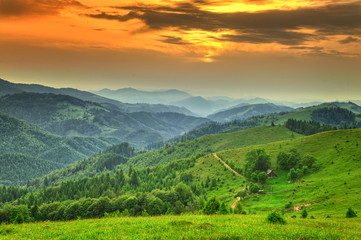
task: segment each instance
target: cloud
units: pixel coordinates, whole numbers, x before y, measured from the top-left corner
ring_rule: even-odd
[[[359,38],[355,38],[350,36],[344,39],[339,41],[339,43],[344,44],[346,44],[354,42],[359,42],[360,40]]]
[[[180,45],[186,45],[190,44],[182,39],[183,38],[172,36],[162,35],[163,39],[159,40],[162,42],[171,44]]]
[[[36,15],[47,15],[58,14],[59,10],[63,9],[67,7],[79,7],[83,8],[86,7],[79,2],[74,0],[0,0],[0,16],[11,16]]]
[[[341,34],[354,35],[361,35],[361,3],[352,3],[336,4],[319,7],[311,7],[288,10],[270,10],[255,12],[238,12],[220,13],[202,10],[196,4],[192,3],[181,2],[169,6],[151,5],[142,5],[120,6],[114,8],[122,11],[127,10],[129,13],[124,15],[111,13],[105,13],[88,15],[89,17],[113,20],[124,22],[133,19],[137,19],[143,21],[150,30],[177,29],[180,31],[185,30],[199,30],[213,32],[218,32],[224,30],[232,30],[235,34],[225,35],[218,39],[222,41],[253,43],[271,43],[275,42],[285,45],[295,45],[302,44],[309,40],[325,39],[329,36]],[[303,33],[299,29],[312,29],[315,33]],[[210,2],[203,0],[195,2],[200,3]]]

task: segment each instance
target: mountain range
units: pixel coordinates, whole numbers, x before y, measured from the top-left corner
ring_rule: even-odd
[[[39,126],[52,133],[62,136],[83,136],[96,137],[114,143],[120,143],[126,141],[132,143],[134,146],[141,147],[155,141],[161,141],[178,135],[210,120],[207,119],[194,117],[176,113],[123,112],[105,107],[100,104],[81,100],[67,95],[59,95],[51,93],[40,93],[24,92],[11,95],[6,95],[0,98],[0,111]]]

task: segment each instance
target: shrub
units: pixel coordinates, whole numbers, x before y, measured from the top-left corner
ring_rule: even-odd
[[[308,214],[308,213],[306,209],[307,208],[303,208],[302,212],[301,213],[302,218],[307,218]]]
[[[204,213],[209,215],[210,214],[216,214],[219,210],[220,206],[220,202],[219,201],[216,197],[212,197],[212,198],[208,200],[204,209]]]
[[[282,215],[278,212],[274,210],[270,213],[268,215],[266,219],[267,222],[274,224],[286,224],[286,221]]]
[[[352,218],[357,217],[357,215],[355,211],[350,207],[350,209],[349,207],[346,213],[346,218]]]
[[[225,203],[226,202],[222,202],[221,206],[220,204],[219,213],[222,214],[228,214],[229,212]]]
[[[243,206],[241,202],[237,202],[236,207],[235,205],[234,213],[237,214],[241,214],[243,210]]]

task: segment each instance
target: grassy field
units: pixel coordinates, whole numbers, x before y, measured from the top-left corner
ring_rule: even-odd
[[[276,126],[273,127],[269,126],[263,126],[225,134],[208,135],[172,146],[168,148],[162,148],[158,150],[139,155],[131,159],[123,169],[127,169],[129,164],[131,164],[137,168],[146,167],[165,164],[173,160],[190,157],[200,153],[211,153],[229,149],[233,149],[258,144],[263,144],[278,141],[292,139],[304,136],[291,131],[284,127]]]
[[[7,239],[254,239],[355,239],[361,239],[361,221],[352,219],[298,219],[286,218],[288,224],[284,225],[270,224],[265,221],[265,215],[216,215],[212,216],[193,215],[189,216],[173,216],[145,217],[131,218],[127,217],[69,221],[67,222],[46,222],[15,225],[0,225],[0,239]]]
[[[232,162],[236,165],[243,166],[245,162],[245,154],[251,149],[259,147],[264,148],[271,156],[272,168],[279,177],[268,181],[265,190],[268,194],[249,197],[242,201],[248,211],[254,212],[260,212],[267,211],[271,209],[284,209],[286,204],[291,202],[293,207],[302,206],[306,204],[312,204],[308,208],[310,215],[326,217],[343,217],[347,208],[352,207],[358,211],[361,211],[361,188],[360,181],[361,173],[360,169],[361,165],[361,130],[357,129],[353,130],[340,130],[322,133],[289,141],[284,141],[220,152],[218,155],[228,162]],[[279,170],[276,161],[276,157],[280,151],[288,151],[293,148],[297,149],[299,153],[303,156],[310,154],[316,157],[319,170],[304,177],[300,184],[287,183],[287,171]],[[233,188],[242,187],[240,183]],[[288,214],[292,215],[293,211]]]

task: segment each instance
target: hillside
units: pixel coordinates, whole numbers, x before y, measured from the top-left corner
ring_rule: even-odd
[[[283,125],[290,119],[306,121],[315,121],[328,125],[341,128],[346,124],[347,127],[361,127],[361,120],[359,116],[348,110],[352,108],[355,104],[345,103],[339,103],[340,107],[330,103],[303,108],[299,108],[291,112],[284,112],[252,117],[244,120],[235,120],[223,123],[213,122],[206,123],[197,127],[177,138],[174,141],[186,139],[191,139],[210,134],[228,133],[238,131],[243,129],[270,125],[273,123],[277,125]],[[315,113],[322,111],[323,111],[323,117],[319,118]]]
[[[211,120],[219,122],[223,122],[235,120],[241,120],[249,118],[256,116],[264,115],[272,113],[287,112],[289,112],[293,110],[293,109],[289,107],[281,106],[269,103],[265,103],[267,104],[256,104],[237,107],[236,107],[207,116],[207,118],[211,119]]]
[[[124,112],[139,112],[141,111],[154,113],[161,112],[175,112],[187,115],[196,115],[188,110],[188,109],[175,106],[165,105],[163,101],[162,104],[146,104],[148,103],[135,104],[123,103],[116,100],[104,97],[85,91],[81,91],[77,89],[69,88],[61,88],[59,89],[36,84],[17,84],[6,81],[0,78],[0,97],[5,95],[25,92],[40,93],[49,93],[63,95],[68,95],[80,99],[84,101],[88,101],[100,104],[104,107],[117,110]]]
[[[344,218],[346,209],[350,206],[357,211],[361,209],[361,205],[358,200],[360,191],[359,181],[360,175],[359,170],[361,149],[358,144],[361,130],[338,130],[316,134],[311,136],[259,145],[251,146],[219,152],[216,154],[233,167],[244,168],[246,153],[255,148],[263,148],[271,157],[272,169],[279,177],[272,179],[268,179],[264,188],[266,195],[248,195],[241,201],[247,213],[263,213],[273,209],[285,209],[285,213],[288,218],[294,215],[298,218],[300,214],[295,209],[306,204],[309,214],[319,219],[323,219],[327,216],[334,218]],[[73,200],[73,202],[57,203],[53,206],[60,210],[62,205],[66,208],[86,206],[90,209],[89,204],[96,203],[108,204],[108,209],[118,209],[121,213],[128,205],[129,215],[140,216],[143,208],[150,212],[149,204],[155,197],[163,200],[158,204],[163,204],[162,210],[165,214],[164,204],[169,204],[168,212],[178,211],[174,206],[175,201],[180,200],[183,206],[181,211],[198,210],[203,198],[210,199],[213,195],[230,206],[236,195],[250,185],[250,181],[242,176],[237,176],[223,165],[213,154],[203,155],[186,159],[176,160],[164,165],[140,170],[129,168],[129,172],[119,171],[113,175],[105,174],[98,177],[66,182],[46,190],[47,199],[40,199],[44,204],[43,211],[52,206],[46,202],[59,201],[59,195]],[[276,162],[276,157],[280,151],[286,152],[292,149],[296,149],[302,157],[310,154],[316,158],[315,165],[318,169],[305,175],[296,185],[287,181],[287,172],[280,169]],[[93,216],[97,216],[98,212],[87,212]],[[35,194],[37,196],[43,194],[43,189]],[[77,216],[72,213],[69,213],[72,219]],[[89,196],[93,198],[86,200],[83,196]]]
[[[2,113],[0,113],[0,130],[1,134],[0,143],[0,184],[13,185],[25,184],[29,180],[46,174],[53,170],[61,168],[70,163],[76,162],[88,157],[106,148],[109,144],[101,140],[88,137],[79,137],[65,138],[51,134],[35,126],[19,120]]]
[[[106,155],[97,155],[90,158],[74,164],[72,164],[63,169],[58,170],[49,174],[48,176],[49,180],[56,182],[73,179],[79,179],[85,177],[90,177],[104,173],[111,173],[120,169],[127,170],[130,165],[138,169],[145,167],[159,166],[164,165],[174,160],[196,156],[197,154],[217,152],[228,149],[232,149],[241,147],[266,143],[300,137],[301,135],[294,133],[283,127],[274,126],[276,127],[260,127],[227,134],[210,135],[189,141],[164,147],[156,151],[147,152],[125,160],[119,161],[118,166],[112,166],[112,168],[101,168],[101,169],[94,167],[105,161],[110,156]],[[38,187],[39,182],[35,181],[32,185]]]
[[[117,171],[114,175],[106,174],[96,177],[69,181],[31,193],[19,192],[23,204],[30,204],[34,218],[39,221],[50,220],[69,220],[83,218],[117,217],[134,216],[153,216],[169,214],[194,213],[207,214],[207,205],[211,202],[220,200],[219,214],[228,214],[230,205],[241,193],[245,192],[241,200],[243,207],[242,213],[252,216],[261,216],[273,209],[284,210],[287,222],[301,221],[310,223],[314,221],[330,222],[335,217],[339,223],[345,216],[345,212],[351,206],[356,212],[361,209],[361,204],[358,200],[361,188],[358,181],[360,177],[359,170],[361,150],[358,142],[361,130],[339,130],[321,133],[306,137],[223,151],[216,154],[222,159],[239,172],[243,173],[242,169],[245,165],[246,153],[253,149],[264,149],[271,157],[271,168],[279,177],[267,180],[265,185],[258,184],[264,190],[266,194],[252,194],[247,190],[254,184],[248,179],[231,171],[213,154],[201,154],[192,158],[176,160],[164,165],[149,168],[137,169],[130,167],[128,171]],[[288,152],[295,148],[302,158],[310,154],[316,158],[313,170],[308,172],[295,182],[288,182],[287,171],[281,169],[276,163],[276,156],[281,152]],[[27,207],[27,205],[6,205],[0,211],[0,222],[12,222],[10,213]],[[3,188],[0,201],[4,202],[9,193],[15,190]],[[310,220],[301,219],[300,209],[307,209]],[[23,212],[25,216],[29,218],[30,213]],[[49,176],[43,181],[49,183]],[[34,199],[38,205],[33,205]]]
[[[17,93],[19,94],[7,95],[0,98],[0,110],[6,113],[41,127],[50,132],[63,136],[87,136],[103,138],[112,143],[129,142],[138,147],[142,147],[154,141],[161,141],[178,135],[203,123],[209,121],[206,119],[193,117],[174,113],[174,117],[171,121],[167,121],[168,117],[164,117],[172,114],[162,113],[154,114],[143,112],[126,113],[106,108],[98,104],[84,101],[65,95],[30,93]]]
[[[340,217],[345,215],[345,208],[352,207],[357,210],[361,210],[361,203],[357,200],[361,191],[361,187],[358,182],[361,175],[359,169],[361,165],[361,148],[359,145],[361,133],[360,129],[352,130],[339,130],[321,133],[288,141],[284,141],[232,150],[224,151],[217,154],[224,160],[232,165],[243,168],[245,163],[245,156],[248,151],[254,148],[264,148],[271,157],[272,168],[280,177],[268,181],[265,190],[268,194],[247,198],[242,202],[246,208],[256,211],[265,211],[271,209],[281,209],[285,208],[286,204],[291,203],[287,209],[306,204],[310,205],[307,209],[309,213],[317,217],[322,216]],[[303,177],[301,183],[296,185],[287,182],[287,171],[280,170],[276,162],[276,158],[279,152],[287,152],[292,149],[296,149],[302,156],[311,155],[317,159],[316,163],[319,170]],[[240,190],[243,184],[234,186]]]
[[[359,115],[360,113],[361,115],[361,106],[358,105],[352,102],[333,102],[331,103],[341,108],[347,109],[348,110],[354,113]]]

